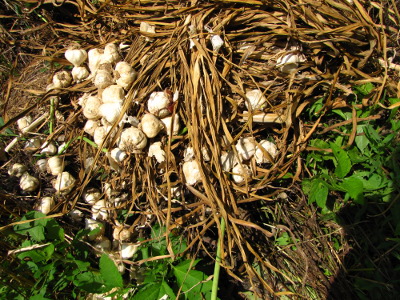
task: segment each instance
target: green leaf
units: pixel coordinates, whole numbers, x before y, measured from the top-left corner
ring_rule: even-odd
[[[343,189],[347,192],[354,201],[359,204],[364,204],[364,196],[363,191],[364,193],[363,182],[358,178],[353,176],[344,179],[341,185]]]
[[[176,296],[172,289],[167,283],[167,282],[163,280],[162,282],[160,291],[159,296],[160,298],[165,295],[167,295],[171,298],[169,299],[176,299]]]
[[[75,277],[73,281],[74,285],[88,292],[93,293],[102,293],[110,290],[110,288],[105,288],[103,282],[101,275],[93,272],[84,272],[79,274]]]
[[[355,138],[355,142],[361,153],[364,153],[364,149],[368,146],[369,142],[368,138],[363,134],[364,135],[357,135]],[[365,125],[358,125],[357,128],[357,134],[361,134],[364,133],[364,129]]]
[[[183,292],[190,290],[195,293],[204,293],[210,291],[212,288],[212,282],[210,281],[202,282],[208,277],[203,272],[195,270],[189,270],[190,263],[186,262],[173,267],[173,273],[176,278],[178,283],[182,288]]]
[[[339,177],[339,178],[343,178],[348,174],[351,169],[351,161],[348,155],[345,151],[335,144],[334,143],[330,143],[330,145],[336,160],[336,164],[335,175]]]
[[[355,92],[363,96],[365,96],[371,93],[375,87],[372,83],[368,82],[368,83],[362,85],[356,86],[354,88]]]
[[[313,179],[311,182],[310,190],[309,195],[309,203],[313,203],[316,202],[319,207],[322,208],[326,207],[326,203],[328,194],[329,193],[329,189],[327,185],[323,180],[319,179]]]
[[[144,300],[142,299],[149,300],[156,300],[160,299],[158,297],[160,293],[161,284],[158,282],[154,282],[149,284],[148,284],[141,288],[140,288],[138,293],[134,295],[133,299],[131,300]]]
[[[100,259],[100,272],[104,280],[104,284],[111,287],[123,287],[123,282],[121,274],[120,274],[116,265],[114,261],[106,254],[102,254],[101,258]]]
[[[369,140],[369,141],[374,143],[378,145],[381,140],[381,137],[377,131],[376,131],[372,125],[369,124],[365,126],[364,125],[363,130],[366,136]]]

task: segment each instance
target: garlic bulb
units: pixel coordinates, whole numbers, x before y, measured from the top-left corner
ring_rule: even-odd
[[[64,170],[64,166],[65,168],[64,162],[62,158],[58,156],[56,156],[49,158],[47,161],[47,166],[48,172],[52,174],[52,175],[56,175],[61,174]]]
[[[40,147],[42,148],[41,153],[47,155],[54,155],[56,154],[58,150],[54,143],[52,142],[46,142]]]
[[[103,199],[99,200],[92,206],[92,218],[98,220],[107,220],[109,215],[106,206],[106,201]]]
[[[184,163],[182,168],[186,183],[189,185],[193,185],[197,183],[197,182],[201,180],[201,176],[199,166],[197,162],[198,161],[193,160],[192,161],[188,161]]]
[[[154,138],[164,127],[163,122],[162,122],[156,117],[152,114],[148,113],[142,117],[139,127],[145,134],[148,138]]]
[[[140,32],[145,33],[149,33],[154,34],[155,32],[155,25],[150,25],[149,23],[145,22],[141,22],[140,25]],[[146,41],[153,41],[154,39],[150,37],[145,36]]]
[[[39,185],[39,180],[36,178],[30,175],[26,172],[21,176],[20,181],[20,188],[24,191],[28,192],[32,192],[38,189]]]
[[[243,137],[245,138],[240,138],[235,146],[238,153],[240,157],[244,160],[249,160],[255,154],[256,146],[254,139],[255,138],[249,137]]]
[[[132,232],[126,227],[121,225],[114,228],[113,235],[113,239],[119,241],[126,241],[130,240],[132,236]]]
[[[125,98],[125,93],[122,87],[121,87],[117,85],[111,85],[104,89],[104,90],[102,93],[102,102],[105,103],[120,103],[122,104]]]
[[[79,82],[80,82],[85,79],[89,76],[89,71],[85,68],[87,67],[74,67],[71,72],[72,77],[74,81]]]
[[[183,160],[185,161],[189,161],[194,159],[195,155],[194,156],[194,151],[193,147],[187,147],[184,151]]]
[[[65,71],[58,71],[53,77],[53,79],[52,84],[53,82],[53,87],[57,89],[61,88],[65,88],[69,86],[71,84],[72,80],[72,78],[69,72]]]
[[[107,252],[111,250],[111,243],[109,239],[103,236],[101,236],[97,242],[94,245],[95,248],[102,252]]]
[[[92,231],[99,229],[96,233],[89,233],[88,235],[88,239],[91,241],[95,240],[98,237],[103,235],[105,230],[104,224],[98,221],[91,219],[85,219],[85,227],[86,229],[90,229]]]
[[[88,51],[88,65],[89,69],[92,74],[95,74],[98,69],[99,66],[102,59],[102,56],[104,52],[102,49],[95,48]]]
[[[257,146],[256,145],[255,158],[257,163],[271,163],[274,161],[270,161],[270,159],[265,155],[263,151],[260,147],[262,147],[271,157],[273,160],[278,154],[278,150],[275,144],[267,140],[261,140]]]
[[[32,122],[32,117],[28,115],[23,117],[19,119],[18,119],[17,123],[19,130],[23,133],[27,132],[26,131],[26,129]]]
[[[121,57],[119,53],[118,48],[115,44],[111,43],[110,43],[106,45],[104,49],[104,52],[101,59],[101,64],[105,63],[109,63],[113,64],[119,62],[121,59]]]
[[[80,222],[82,219],[84,215],[83,212],[77,209],[75,209],[71,210],[68,214],[72,219],[72,220],[76,222]]]
[[[126,243],[122,243],[121,246],[121,258],[124,259],[128,259],[132,258],[137,251],[138,251],[139,247],[139,245],[138,244]]]
[[[109,126],[100,126],[95,129],[93,137],[94,138],[94,142],[98,145],[100,145],[104,142],[106,137],[108,133],[111,129],[113,127]],[[110,139],[112,138],[115,133],[114,130],[110,135]]]
[[[162,118],[167,116],[170,115],[170,110],[169,112],[168,108],[170,104],[170,100],[168,96],[165,92],[153,92],[150,96],[147,104],[149,112],[158,117]]]
[[[46,172],[47,170],[47,159],[41,159],[36,162],[36,166],[40,172]]]
[[[165,161],[166,159],[166,154],[164,150],[163,150],[161,146],[162,146],[161,142],[155,142],[149,146],[148,155],[150,157],[155,157],[155,158],[159,164]]]
[[[67,194],[72,191],[76,182],[75,178],[69,173],[67,172],[61,172],[63,173],[57,175],[57,177],[53,182],[53,187],[55,188],[58,193]]]
[[[36,137],[28,140],[25,145],[25,149],[29,151],[34,151],[38,150],[41,146],[42,145],[42,141],[41,138],[37,137]]]
[[[130,86],[133,82],[135,79],[137,74],[128,62],[118,62],[115,68],[115,70],[116,84],[122,87],[126,90],[128,90]]]
[[[220,36],[218,35],[212,35],[211,39],[211,43],[213,48],[213,51],[218,52],[221,47],[223,46],[224,42]]]
[[[246,97],[247,101],[245,101],[245,106],[246,104],[247,109],[255,110],[259,110],[263,108],[267,101],[267,100],[261,91],[257,89],[253,90],[246,92]]]
[[[8,174],[11,176],[14,176],[19,178],[20,177],[27,171],[27,167],[26,166],[19,163],[16,163],[12,165],[12,167],[8,170]]]
[[[90,135],[93,136],[96,129],[99,125],[97,121],[89,119],[85,124],[84,129],[85,132]]]
[[[293,52],[295,53],[289,53],[285,55],[280,57],[277,61],[277,65],[275,66],[279,67],[282,72],[287,73],[291,73],[295,71],[298,68],[299,64],[306,61],[306,57],[301,53]]]
[[[237,165],[233,167],[232,172],[232,179],[238,184],[242,183],[248,178],[251,176],[251,172],[250,168],[246,165],[237,164]]]
[[[124,151],[130,152],[134,152],[134,151],[143,149],[147,144],[147,139],[145,134],[139,129],[134,127],[130,127],[130,128],[125,129],[122,131],[119,143],[119,148]]]
[[[42,213],[47,215],[53,208],[55,205],[54,199],[51,197],[42,197],[40,200],[40,202],[37,208],[38,211],[42,212]]]
[[[85,191],[82,196],[83,200],[87,203],[91,205],[93,205],[98,201],[100,200],[101,196],[101,192],[96,188],[90,188],[86,190]]]
[[[76,67],[78,67],[84,63],[88,56],[86,50],[82,49],[67,49],[65,53],[65,58],[70,62]]]
[[[126,159],[127,157],[127,156],[126,152],[118,148],[114,148],[111,152],[110,154],[112,159],[117,162],[119,163]]]
[[[234,152],[232,151],[227,152],[223,151],[221,155],[220,160],[223,171],[228,172],[230,172],[234,166],[238,163],[238,159],[235,156]]]
[[[177,114],[175,114],[173,122],[173,125],[172,122],[173,117],[171,116],[161,119],[165,126],[165,129],[168,135],[170,135],[171,131],[171,126],[172,128],[172,135],[177,135],[179,132],[180,128],[179,119],[179,115]]]
[[[103,103],[99,108],[100,115],[110,124],[113,124],[118,121],[119,118],[122,112],[122,103],[120,102],[116,102],[114,103]]]
[[[105,70],[97,70],[93,82],[95,86],[99,89],[103,89],[113,84],[113,78],[110,72],[109,72]]]
[[[85,117],[89,119],[96,120],[101,118],[101,114],[100,113],[99,108],[102,103],[100,99],[98,97],[94,96],[89,96],[84,102],[82,106],[83,108],[83,113]]]

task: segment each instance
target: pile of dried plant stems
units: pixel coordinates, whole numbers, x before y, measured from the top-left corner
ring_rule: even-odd
[[[243,219],[242,206],[262,201],[266,205],[274,207],[276,196],[284,190],[289,190],[302,178],[304,171],[300,154],[317,149],[307,148],[307,142],[312,136],[320,133],[325,113],[334,108],[350,106],[345,102],[353,86],[371,82],[377,87],[372,97],[361,105],[372,105],[380,100],[384,89],[399,97],[398,76],[393,73],[388,57],[396,51],[400,18],[394,1],[375,2],[334,0],[318,1],[307,0],[251,1],[149,1],[100,1],[96,4],[80,0],[66,0],[62,5],[74,6],[78,13],[74,21],[69,23],[56,22],[50,19],[36,28],[29,29],[31,33],[45,28],[59,37],[47,41],[46,45],[33,45],[44,54],[40,59],[67,64],[63,57],[67,41],[79,41],[84,48],[100,47],[110,42],[131,44],[125,58],[138,72],[138,77],[129,91],[124,109],[132,115],[141,116],[146,109],[146,102],[151,92],[167,89],[178,90],[180,96],[174,108],[187,128],[186,134],[165,140],[167,146],[167,161],[162,174],[154,161],[145,155],[137,154],[125,163],[121,173],[112,177],[111,184],[115,189],[124,185],[130,200],[121,207],[138,216],[135,222],[139,224],[150,214],[167,227],[167,234],[176,229],[182,230],[189,242],[190,251],[214,252],[202,242],[202,236],[212,229],[220,231],[220,219],[226,220],[225,242],[222,246],[222,265],[229,274],[238,280],[248,280],[257,292],[261,287],[272,295],[291,294],[282,282],[278,286],[272,277],[278,277],[289,285],[294,282],[282,270],[283,266],[275,267],[264,254],[259,254],[244,232],[251,230],[271,239],[278,224],[273,224],[269,227]],[[253,177],[243,185],[236,185],[227,173],[222,172],[219,158],[223,150],[235,150],[235,141],[244,136],[272,139],[277,145],[280,152],[273,165],[266,167],[252,165]],[[194,186],[182,186],[183,178],[181,164],[184,150],[188,145],[194,148],[195,156],[201,167],[202,182]],[[260,122],[250,114],[243,115],[245,92],[251,89],[260,89],[268,99],[268,105],[264,110],[266,121]],[[277,59],[292,51],[303,53],[307,59],[296,72],[285,74],[276,67]],[[86,157],[95,153],[98,166],[107,168],[107,160],[100,150],[92,148],[82,141],[77,141],[71,148],[78,155],[77,168],[81,168]],[[63,133],[68,138],[82,135],[82,128],[75,127],[74,121],[81,118],[80,111],[72,108],[66,121],[56,127],[49,139]],[[96,167],[88,174],[79,171],[81,183],[73,198],[64,201],[58,210],[66,213],[76,206],[84,189],[93,179]],[[73,103],[84,92],[91,92],[91,82],[84,82],[62,92],[67,93]],[[324,99],[319,115],[312,122],[303,112],[319,98]],[[225,44],[218,52],[213,51],[210,43],[211,33],[205,30],[206,25],[223,38]],[[142,21],[156,26],[156,34],[146,34],[154,40],[148,43],[138,29]],[[181,206],[173,205],[171,191],[172,187],[182,187]],[[292,184],[284,187],[275,185],[276,181],[291,172]],[[347,146],[354,142],[358,119],[354,117],[350,122],[354,127]],[[303,286],[309,284],[306,267],[298,276]],[[18,1],[39,5],[57,5],[56,1]],[[211,161],[204,163],[201,152],[202,146],[209,150]],[[254,260],[263,266],[265,277],[254,270]],[[48,95],[42,95],[42,101],[31,106],[48,105]],[[35,87],[25,87],[26,92],[41,94]],[[239,261],[244,267],[240,275],[235,260]],[[188,25],[196,27],[196,33],[190,32]],[[13,116],[6,125],[10,124],[20,116]],[[190,39],[195,43],[194,49],[189,48]],[[335,129],[335,123],[323,131]],[[21,45],[33,42],[21,40]]]

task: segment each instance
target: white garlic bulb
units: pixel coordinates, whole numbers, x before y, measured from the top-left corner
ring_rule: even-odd
[[[228,172],[230,172],[233,168],[238,162],[238,160],[235,156],[235,154],[233,151],[225,152],[225,151],[221,153],[221,155],[220,160],[223,171]]]
[[[120,102],[115,102],[113,103],[103,103],[99,108],[100,115],[109,123],[107,124],[113,124],[117,122],[122,112],[122,103]]]
[[[83,108],[83,112],[84,116],[88,119],[96,120],[101,118],[99,107],[100,107],[102,103],[100,99],[96,96],[89,96],[84,102],[82,106]]]
[[[40,172],[46,172],[47,170],[47,159],[41,159],[36,162],[36,166]]]
[[[95,204],[93,204],[91,211],[92,209],[92,218],[98,220],[107,220],[109,215],[108,212],[106,202],[104,199],[100,199],[102,200],[98,200]]]
[[[25,149],[29,151],[34,151],[38,150],[41,146],[42,145],[42,141],[41,138],[37,137],[36,137],[28,140],[25,145]]]
[[[71,210],[68,214],[72,219],[72,220],[76,222],[80,222],[82,219],[84,215],[83,212],[77,209],[75,209]]]
[[[78,67],[84,63],[88,56],[86,50],[82,49],[67,49],[65,53],[65,58],[70,62],[76,67]]]
[[[94,233],[89,233],[88,235],[88,239],[91,241],[95,240],[98,237],[103,235],[105,230],[104,224],[100,222],[93,219],[85,219],[85,228],[90,230],[93,231],[98,229],[98,231]]]
[[[163,122],[162,122],[156,117],[152,114],[148,113],[142,117],[139,127],[145,134],[148,138],[154,138],[164,127]]]
[[[293,53],[289,53],[285,55],[280,57],[277,61],[277,65],[276,66],[280,68],[281,71],[285,73],[291,73],[293,72],[298,68],[299,64],[306,61],[306,57],[301,53],[295,52]]]
[[[201,175],[199,165],[196,160],[191,160],[193,161],[188,161],[184,163],[182,168],[186,183],[189,185],[193,185],[197,183],[197,182],[201,180]]]
[[[105,140],[106,137],[108,133],[111,129],[113,127],[109,126],[100,126],[95,129],[93,137],[95,143],[100,146]],[[110,135],[109,139],[112,139],[113,135],[114,137],[115,132],[113,131]]]
[[[135,79],[137,74],[128,62],[118,62],[115,68],[115,70],[116,84],[122,87],[127,91]]]
[[[184,161],[188,161],[193,160],[195,156],[193,147],[187,147],[184,151],[184,155],[183,159]]]
[[[88,66],[91,73],[94,74],[96,73],[101,62],[104,51],[101,49],[95,48],[88,51]]]
[[[40,200],[40,202],[37,208],[38,211],[42,212],[42,213],[47,215],[53,208],[55,205],[55,203],[53,197],[42,197]]]
[[[67,194],[72,191],[76,182],[75,178],[68,172],[61,172],[63,173],[57,175],[57,177],[53,182],[53,187],[55,188],[58,193]]]
[[[28,192],[32,192],[38,189],[39,185],[39,180],[36,178],[30,175],[26,172],[21,176],[20,181],[20,188],[24,191]]]
[[[52,142],[45,142],[41,147],[41,153],[47,155],[54,155],[56,154],[58,150],[54,143]]]
[[[211,39],[211,43],[213,48],[213,51],[218,52],[221,47],[223,46],[224,42],[220,36],[218,35],[212,35]]]
[[[113,239],[119,241],[126,241],[130,240],[132,236],[132,232],[126,227],[121,225],[115,227],[113,233]]]
[[[146,22],[141,22],[140,25],[140,32],[145,33],[145,34],[148,33],[154,34],[155,32],[155,25],[152,25]],[[146,41],[152,41],[155,40],[151,37],[149,37],[145,36]]]
[[[53,77],[53,79],[52,84],[53,82],[53,87],[57,89],[61,88],[65,88],[69,86],[71,84],[72,80],[72,78],[69,72],[65,71],[58,71]]]
[[[28,115],[19,119],[17,122],[18,127],[21,132],[24,133],[26,132],[26,127],[27,129],[32,122],[32,117]]]
[[[167,116],[171,114],[168,108],[170,104],[170,100],[167,94],[163,91],[161,92],[153,92],[150,96],[147,104],[148,110],[149,112],[158,117],[162,118]]]
[[[90,135],[93,136],[96,129],[99,125],[98,121],[89,119],[85,124],[84,129],[85,132]]]
[[[94,205],[96,202],[100,200],[101,196],[101,192],[96,188],[90,188],[86,190],[85,191],[82,196],[83,200],[90,205]]]
[[[127,156],[126,152],[118,148],[114,148],[111,152],[110,154],[112,159],[117,162],[119,163],[126,159],[127,157]]]
[[[172,135],[177,135],[179,132],[180,128],[179,119],[179,115],[177,114],[175,114],[174,118],[171,116],[161,119],[165,126],[165,130],[169,136],[171,132],[171,126],[172,128]],[[173,125],[172,123],[173,120]]]
[[[111,250],[111,243],[109,239],[103,236],[101,236],[98,241],[93,246],[101,252],[107,252]],[[107,298],[102,298],[105,299]]]
[[[101,64],[108,63],[109,63],[113,64],[119,62],[121,59],[121,57],[119,53],[118,48],[115,44],[111,43],[110,43],[106,45],[104,49],[104,52],[101,59]]]
[[[105,103],[120,103],[122,104],[125,98],[125,93],[122,87],[121,87],[117,85],[111,85],[104,89],[104,90],[102,93],[102,102]]]
[[[27,171],[27,167],[25,165],[18,163],[16,163],[12,165],[12,167],[8,170],[8,174],[11,176],[14,176],[19,178],[20,177]]]
[[[256,89],[246,92],[246,97],[247,101],[245,101],[245,106],[246,104],[247,109],[255,110],[259,110],[263,108],[267,101],[267,100],[261,91],[257,89]]]
[[[53,156],[55,157],[52,157],[47,160],[47,166],[48,172],[52,174],[52,175],[56,175],[60,174],[64,171],[64,167],[65,167],[64,161],[61,157],[57,156]]]
[[[278,154],[278,150],[275,144],[267,140],[261,140],[257,146],[256,145],[255,158],[257,163],[270,163],[274,162],[270,160],[267,155],[265,155],[263,151],[260,147],[262,147],[271,157],[273,160]]]
[[[243,160],[248,160],[252,158],[255,153],[256,148],[256,144],[254,138],[250,137],[243,137],[245,138],[240,138],[235,146],[237,151],[239,155]]]
[[[155,142],[149,146],[148,155],[150,157],[155,157],[156,161],[159,163],[161,163],[165,161],[166,159],[166,154],[164,150],[163,150],[161,146],[162,146],[161,142]]]
[[[109,72],[105,70],[97,70],[93,82],[95,86],[99,89],[103,89],[113,84],[113,78],[110,72]]]
[[[131,152],[135,152],[136,150],[140,150],[144,148],[147,144],[147,139],[145,134],[139,129],[134,127],[130,127],[130,128],[125,129],[122,131],[119,143],[119,148],[124,151]]]
[[[85,68],[87,67],[74,67],[71,72],[72,77],[75,82],[80,82],[87,78],[89,75],[89,71]]]
[[[250,168],[246,165],[237,164],[237,165],[233,167],[232,172],[232,179],[238,184],[242,183],[251,176],[251,172]]]
[[[122,243],[121,246],[121,258],[124,259],[128,259],[132,258],[137,251],[138,251],[139,247],[139,245],[138,244],[126,243]]]

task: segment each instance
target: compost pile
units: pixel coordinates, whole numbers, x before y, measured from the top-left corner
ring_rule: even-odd
[[[229,275],[261,295],[290,294],[290,286],[311,286],[323,296],[330,287],[321,270],[321,264],[335,273],[339,263],[322,258],[316,263],[311,257],[332,251],[322,239],[320,249],[298,244],[297,250],[276,254],[270,240],[280,231],[290,231],[310,214],[298,186],[304,172],[300,155],[309,150],[307,142],[326,123],[329,131],[336,126],[323,116],[333,108],[347,107],[346,99],[352,92],[351,87],[372,81],[378,87],[364,105],[371,105],[380,99],[384,88],[399,96],[395,70],[399,12],[389,4],[360,1],[188,1],[100,1],[96,4],[72,0],[55,7],[50,1],[41,1],[46,22],[30,30],[12,32],[10,38],[2,32],[2,39],[20,38],[18,48],[30,54],[16,62],[25,65],[25,71],[17,78],[9,78],[2,93],[4,128],[13,128],[21,137],[4,141],[3,146],[11,159],[3,166],[2,180],[8,208],[17,217],[34,207],[71,224],[71,231],[84,226],[102,226],[106,233],[99,238],[90,237],[90,243],[113,253],[120,264],[127,263],[132,256],[121,250],[137,245],[138,237],[146,237],[149,228],[157,223],[165,225],[167,233],[181,234],[189,246],[186,253],[215,258],[216,242],[221,234],[221,219],[226,224],[222,265]],[[323,101],[316,118],[304,117],[305,111],[321,97]],[[6,173],[16,163],[24,164],[28,173],[13,171],[11,177]],[[310,232],[309,239],[321,235],[316,225]],[[83,57],[74,63],[67,51]],[[36,8],[22,1],[28,14]],[[45,63],[49,67],[43,74],[38,69]],[[262,272],[254,270],[254,261],[260,264]]]

